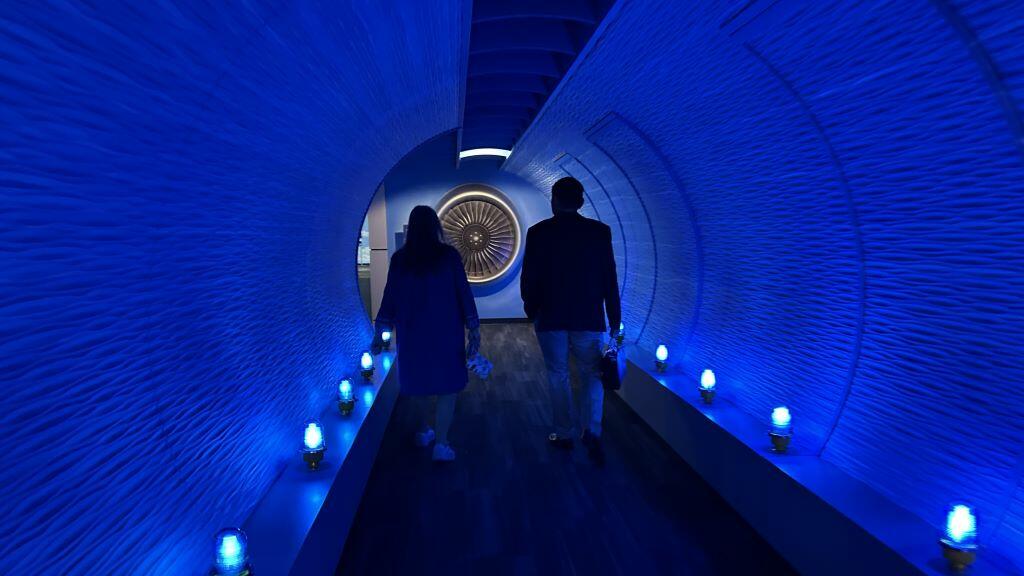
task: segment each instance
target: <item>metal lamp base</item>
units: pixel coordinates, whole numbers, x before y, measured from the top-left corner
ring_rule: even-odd
[[[666,362],[658,361],[656,361],[656,368],[657,372],[662,373],[666,372],[665,371],[667,366]]]
[[[787,450],[792,438],[792,434],[781,434],[770,431],[769,436],[771,440],[773,452],[780,453],[785,453]]]
[[[369,368],[371,369],[365,369],[361,370],[361,374],[364,379],[367,380],[371,380],[374,373],[374,368]]]
[[[346,400],[338,400],[338,407],[340,412],[342,416],[347,416],[351,414],[354,408],[355,399],[353,398]]]
[[[303,459],[307,464],[310,470],[318,470],[321,462],[324,456],[324,450],[319,450],[315,451],[303,451]]]
[[[977,546],[961,546],[945,539],[941,539],[940,544],[943,551],[943,555],[949,564],[950,568],[957,573],[962,572],[975,562]]]
[[[701,388],[700,393],[702,399],[705,404],[712,404],[716,393],[715,389],[710,390]]]
[[[240,571],[231,573],[231,576],[254,576],[254,572],[250,565],[247,563]],[[225,573],[221,572],[215,568],[210,570],[210,576],[225,576]]]

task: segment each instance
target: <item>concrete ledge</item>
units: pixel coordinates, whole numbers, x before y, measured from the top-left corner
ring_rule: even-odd
[[[332,401],[319,417],[324,428],[326,452],[320,471],[308,471],[297,447],[295,457],[254,510],[242,528],[247,533],[252,564],[256,575],[268,576],[333,574],[342,551],[397,397],[399,388],[394,353],[385,353],[375,358],[375,374],[371,382],[366,383],[356,374],[353,381],[356,404],[352,414],[343,418]]]
[[[793,452],[781,455],[770,452],[767,418],[761,423],[719,395],[711,407],[700,402],[697,374],[655,373],[653,354],[630,349],[620,396],[767,540],[798,572],[811,575],[915,574],[950,575],[938,544],[939,530],[818,456],[801,451],[801,444],[794,441]],[[976,576],[999,576],[1017,573],[1008,561],[983,548],[969,574]]]

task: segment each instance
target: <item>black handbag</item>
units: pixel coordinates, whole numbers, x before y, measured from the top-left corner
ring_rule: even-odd
[[[619,390],[621,387],[621,379],[618,362],[618,351],[614,346],[609,346],[607,350],[603,353],[600,363],[601,378],[603,386],[605,390]]]

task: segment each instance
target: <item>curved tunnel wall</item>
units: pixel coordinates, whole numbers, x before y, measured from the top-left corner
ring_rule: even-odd
[[[369,333],[355,283],[354,263],[359,227],[373,192],[390,167],[418,143],[457,126],[467,16],[461,2],[358,2],[137,3],[56,2],[4,3],[0,13],[0,349],[4,417],[0,426],[0,573],[193,574],[209,565],[213,533],[223,525],[240,525],[299,444],[302,419],[321,413],[339,376],[350,371]]]
[[[245,9],[104,3],[102,11],[73,2],[5,4],[0,9],[0,267],[0,359],[3,377],[0,573],[33,572],[41,557],[72,572],[114,573],[132,561],[154,573],[185,573],[205,564],[210,534],[222,525],[241,522],[295,446],[297,423],[321,406],[367,336],[352,269],[358,230],[371,194],[390,167],[421,141],[458,125],[464,6],[413,1],[397,7],[362,1],[329,8],[284,2],[249,2]],[[1024,324],[1022,103],[1022,6],[991,1],[665,2],[621,0],[506,165],[542,187],[568,172],[587,183],[590,211],[614,227],[628,328],[644,347],[668,341],[679,370],[717,369],[724,396],[760,416],[780,401],[793,406],[801,449],[819,453],[937,525],[947,501],[967,498],[980,506],[982,539],[1011,555],[1024,548],[1024,404],[1020,358]]]
[[[787,404],[793,409],[800,451],[821,455],[939,527],[948,502],[964,499],[979,506],[981,539],[1013,558],[1024,549],[1024,377],[1020,362],[1024,333],[1024,75],[1024,4],[989,1],[666,2],[620,1],[505,164],[543,189],[568,172],[585,182],[592,211],[617,233],[627,329],[646,349],[667,341],[677,369],[693,373],[712,366],[719,377],[721,395],[761,418],[775,405]]]

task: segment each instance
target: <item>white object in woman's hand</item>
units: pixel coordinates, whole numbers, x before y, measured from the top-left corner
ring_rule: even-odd
[[[475,354],[468,359],[467,364],[467,368],[479,377],[484,380],[488,378],[493,366],[488,360],[479,354]]]

